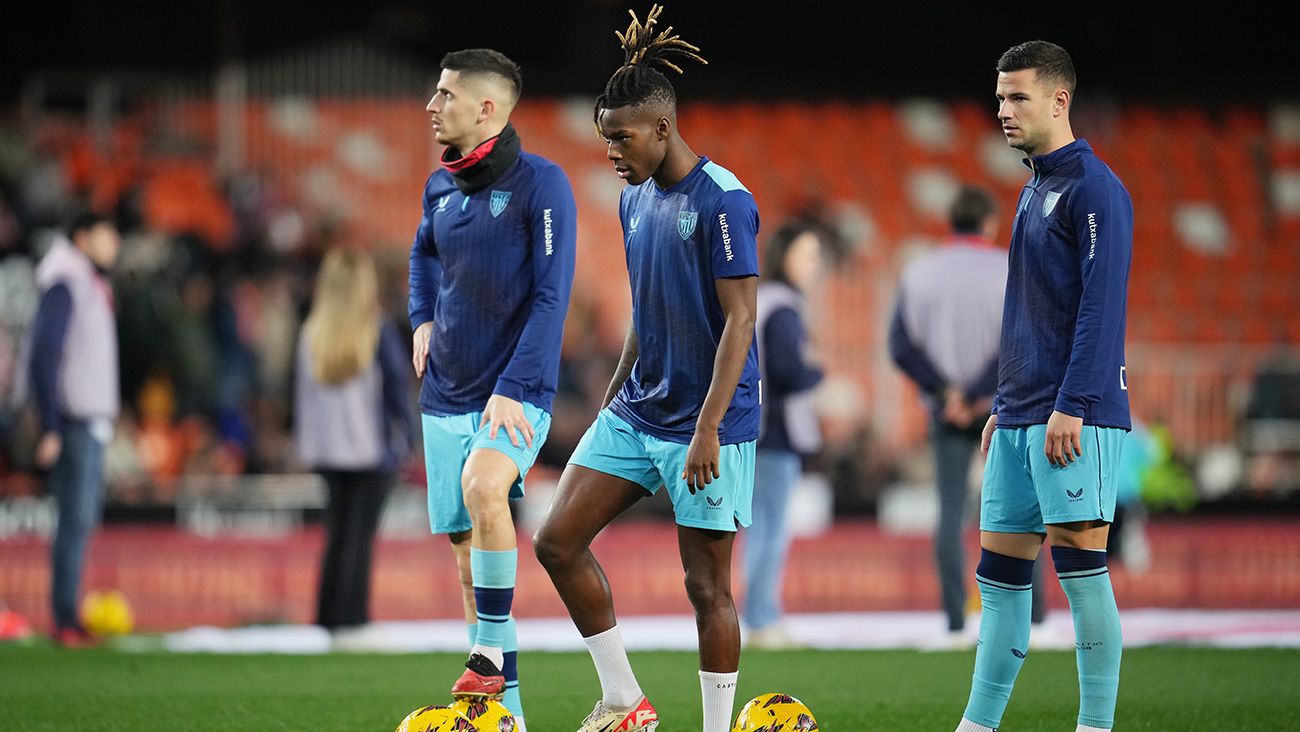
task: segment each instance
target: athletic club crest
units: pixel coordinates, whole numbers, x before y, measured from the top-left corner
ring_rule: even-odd
[[[679,213],[678,226],[679,234],[684,241],[689,239],[696,229],[698,218],[698,212],[690,211],[682,211]]]
[[[1050,215],[1061,196],[1060,192],[1050,192],[1045,194],[1042,209],[1042,216],[1045,218]]]
[[[509,202],[512,195],[510,191],[505,191],[495,190],[491,192],[490,201],[490,211],[493,217],[498,217],[505,209]]]

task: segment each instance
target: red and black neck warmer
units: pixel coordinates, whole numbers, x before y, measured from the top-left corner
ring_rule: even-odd
[[[508,123],[500,134],[483,142],[467,154],[463,155],[456,148],[449,147],[444,150],[441,163],[451,174],[459,190],[465,195],[470,195],[489,186],[508,170],[517,160],[521,150],[521,142],[512,125]]]

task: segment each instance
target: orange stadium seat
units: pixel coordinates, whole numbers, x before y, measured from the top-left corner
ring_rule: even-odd
[[[1135,205],[1135,235],[1130,294],[1130,340],[1141,342],[1267,342],[1270,318],[1293,336],[1300,327],[1300,300],[1293,283],[1300,279],[1300,216],[1277,216],[1269,199],[1272,173],[1279,167],[1300,168],[1300,147],[1269,143],[1266,115],[1256,108],[1211,109],[1139,105],[1105,111],[1079,130],[1125,181]],[[944,105],[952,125],[952,146],[923,146],[904,135],[901,105],[884,101],[685,103],[678,117],[694,148],[733,170],[760,202],[765,233],[773,230],[791,213],[814,210],[833,218],[849,208],[867,211],[874,238],[837,268],[839,285],[829,288],[837,312],[819,336],[839,354],[832,361],[868,372],[884,335],[877,332],[887,298],[875,289],[896,276],[898,245],[914,237],[942,237],[944,220],[915,210],[907,192],[907,175],[921,168],[946,170],[958,181],[988,185],[1010,208],[1022,181],[993,179],[983,164],[981,146],[998,131],[993,102],[960,101]],[[277,187],[282,197],[309,213],[324,213],[331,196],[347,209],[350,230],[377,246],[406,247],[418,219],[419,188],[434,165],[436,152],[419,105],[403,99],[323,99],[297,108],[253,97],[244,108],[245,166]],[[82,129],[51,120],[41,138],[60,154],[69,179],[104,207],[131,187],[143,185],[145,212],[152,225],[164,231],[198,229],[217,242],[229,237],[233,225],[214,170],[218,114],[210,101],[184,99],[123,120],[108,151],[98,150]],[[528,99],[514,113],[527,147],[555,159],[569,172],[580,211],[578,286],[593,291],[601,308],[624,313],[627,295],[617,217],[594,172],[607,170],[600,141],[576,139],[565,101]],[[1229,249],[1218,257],[1188,250],[1174,229],[1173,214],[1184,203],[1204,203],[1220,209],[1230,229]],[[183,160],[161,156],[150,140],[162,134],[181,139],[202,155]],[[999,238],[1007,241],[1011,212]]]

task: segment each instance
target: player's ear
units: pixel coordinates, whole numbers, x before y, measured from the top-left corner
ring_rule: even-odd
[[[672,126],[671,120],[666,116],[661,116],[658,120],[656,126],[656,139],[660,141],[667,140],[671,132]]]
[[[493,118],[497,108],[496,102],[490,98],[484,98],[481,103],[479,113],[477,119],[478,122],[483,122]]]
[[[1071,98],[1070,92],[1067,89],[1061,88],[1056,90],[1054,98],[1053,111],[1053,116],[1060,116],[1067,113],[1069,109]]]

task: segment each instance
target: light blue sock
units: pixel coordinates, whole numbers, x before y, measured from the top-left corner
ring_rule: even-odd
[[[994,730],[999,726],[1019,671],[1027,654],[1031,620],[1033,561],[1006,556],[983,549],[976,576],[982,603],[982,608],[977,651],[971,693],[963,718]]]
[[[475,646],[502,650],[506,639],[506,627],[510,620],[517,569],[517,550],[490,551],[471,548],[471,564],[477,610],[478,627]]]
[[[472,649],[476,643],[477,635],[477,623],[471,623],[466,626],[469,643],[469,647]]]
[[[1076,637],[1076,651],[1080,693],[1079,725],[1102,729],[1113,729],[1122,653],[1122,635],[1119,615],[1107,566],[1107,553],[1103,550],[1090,550],[1067,547],[1052,547],[1052,555],[1061,585],[1069,601]]]

